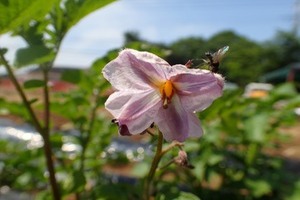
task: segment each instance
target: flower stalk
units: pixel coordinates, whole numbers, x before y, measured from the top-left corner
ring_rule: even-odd
[[[158,139],[155,156],[154,157],[147,177],[145,182],[144,193],[144,198],[145,200],[149,200],[151,196],[151,194],[153,179],[157,170],[159,163],[162,157],[169,151],[173,148],[176,147],[180,147],[184,144],[177,141],[173,141],[169,146],[164,149],[162,148],[163,144],[163,135],[161,131],[159,129],[158,134]]]
[[[153,180],[153,178],[155,174],[157,168],[162,156],[162,150],[163,140],[163,136],[161,132],[162,131],[158,131],[158,139],[156,151],[154,158],[152,162],[150,170],[146,179],[144,192],[145,196],[145,200],[149,200],[150,198],[151,192],[151,188]]]

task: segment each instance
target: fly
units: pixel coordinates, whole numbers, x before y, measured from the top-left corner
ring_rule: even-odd
[[[210,67],[211,71],[215,73],[219,71],[219,68],[220,62],[224,56],[227,51],[229,50],[229,46],[226,46],[220,49],[216,52],[215,53],[211,53],[209,52],[205,53],[205,57],[206,55],[207,59],[203,59],[203,60],[207,66],[208,65]]]

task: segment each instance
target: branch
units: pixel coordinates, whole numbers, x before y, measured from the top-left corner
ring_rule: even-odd
[[[7,61],[4,56],[4,52],[1,52],[0,50],[0,59],[1,59],[3,64],[7,71],[9,76],[21,98],[30,116],[35,127],[40,134],[43,134],[43,129],[34,112],[29,101],[28,100],[22,88],[16,78],[13,72],[12,68]]]

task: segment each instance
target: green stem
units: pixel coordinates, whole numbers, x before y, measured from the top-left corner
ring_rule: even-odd
[[[43,88],[44,96],[44,131],[48,134],[49,134],[50,118],[50,101],[49,94],[48,83],[49,79],[48,74],[48,69],[44,69],[41,67],[39,68],[42,68],[44,82],[45,84]]]
[[[83,172],[85,167],[84,165],[84,162],[85,158],[86,150],[90,141],[92,131],[94,127],[96,115],[96,113],[98,106],[98,102],[100,98],[99,91],[95,94],[95,96],[94,105],[92,106],[90,115],[90,119],[87,131],[86,130],[87,135],[83,139],[82,151],[80,160],[81,160],[80,168]]]
[[[60,192],[57,181],[55,176],[55,172],[54,163],[52,156],[53,156],[52,147],[50,139],[50,100],[48,84],[49,79],[48,74],[50,67],[51,66],[47,66],[45,67],[39,67],[42,69],[43,73],[43,77],[45,84],[43,89],[44,95],[44,130],[42,135],[44,140],[44,151],[46,159],[46,162],[49,174],[49,178],[53,196],[55,200],[60,200],[61,198]]]
[[[60,192],[57,181],[55,175],[54,160],[53,162],[52,156],[53,154],[50,140],[50,136],[48,134],[44,134],[43,136],[44,144],[43,149],[44,147],[44,152],[46,159],[47,168],[49,173],[49,179],[53,196],[54,200],[60,200],[61,198]]]
[[[145,194],[145,200],[149,200],[150,199],[151,187],[155,173],[162,156],[161,151],[162,153],[163,138],[163,136],[160,130],[158,133],[158,141],[157,146],[156,153],[152,162],[152,164],[145,183],[144,196]]]
[[[30,116],[35,127],[39,133],[43,133],[43,129],[36,116],[36,115],[33,110],[30,103],[27,98],[22,88],[16,78],[11,67],[6,59],[2,53],[0,53],[0,57],[2,61],[2,63],[6,69],[6,70],[8,73],[8,75],[13,83],[22,100],[22,101],[26,108],[29,113]]]
[[[149,200],[151,196],[151,189],[154,176],[157,169],[160,161],[163,156],[174,147],[179,147],[180,149],[183,145],[184,144],[177,141],[173,141],[169,146],[164,149],[162,149],[163,141],[163,136],[161,132],[162,131],[158,131],[158,140],[156,152],[153,160],[152,163],[150,170],[146,179],[144,190],[144,198],[145,200]],[[168,163],[165,167],[168,166],[173,163],[173,159],[172,161]]]
[[[5,58],[3,53],[0,53],[0,56],[2,63],[6,69],[10,78],[14,85],[21,98],[23,103],[29,114],[34,126],[39,133],[40,133],[43,138],[44,142],[44,153],[46,158],[46,162],[49,174],[50,179],[50,183],[52,190],[53,198],[56,200],[60,200],[61,198],[59,191],[59,190],[55,176],[54,164],[52,158],[53,153],[52,152],[50,140],[49,135],[49,96],[48,87],[47,89],[45,85],[44,93],[47,94],[45,98],[45,102],[47,102],[45,110],[47,110],[48,111],[44,114],[48,117],[45,117],[45,128],[42,127],[37,117],[32,108],[30,103],[27,98],[21,86],[17,80],[13,72],[12,68],[9,64],[7,60]],[[45,81],[46,85],[47,83],[48,77]]]
[[[95,98],[94,103],[91,109],[90,116],[89,124],[87,130],[85,130],[82,128],[80,128],[80,129],[82,133],[86,132],[86,135],[85,135],[81,137],[82,143],[82,149],[80,157],[80,171],[84,172],[85,171],[85,167],[86,151],[88,147],[95,122],[96,114],[98,106],[98,102],[100,98],[99,91],[95,94]],[[77,192],[75,198],[77,200],[81,199],[80,198],[80,194],[81,193]]]

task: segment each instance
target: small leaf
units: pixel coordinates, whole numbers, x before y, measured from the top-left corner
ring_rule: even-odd
[[[270,116],[266,113],[260,113],[262,114],[258,114],[251,117],[244,122],[245,124],[245,130],[247,135],[248,140],[255,142],[259,142],[261,143],[265,141],[266,132],[269,125],[268,121],[269,117]]]
[[[73,172],[73,184],[72,191],[81,191],[84,187],[86,183],[86,178],[85,180],[84,172],[79,170],[77,170]]]
[[[195,169],[193,171],[194,174],[199,181],[202,181],[204,179],[206,168],[206,166],[203,160],[199,161],[195,164]]]
[[[36,98],[32,99],[28,102],[31,104],[32,104],[38,101],[38,99]]]
[[[42,45],[37,45],[35,46],[31,46],[26,48],[22,48],[17,51],[16,56],[15,65],[19,67],[32,64],[39,64],[47,62],[53,60],[55,55],[54,54],[51,50],[46,47]]]
[[[296,89],[294,85],[295,84],[289,83],[285,83],[281,85],[280,85],[273,90],[271,92],[272,96],[273,95],[284,97],[292,97],[297,95],[298,94]]]
[[[296,181],[293,185],[294,185],[293,189],[286,199],[287,200],[299,200],[300,198],[300,181]]]
[[[72,70],[68,70],[63,72],[61,76],[61,80],[62,80],[72,83],[76,84],[80,82],[81,78],[82,75],[80,70],[76,69]]]
[[[135,165],[132,171],[132,173],[133,175],[141,178],[146,176],[149,170],[149,165],[146,163],[139,163]]]
[[[215,165],[219,163],[224,159],[222,155],[214,154],[209,157],[207,163],[208,161],[208,164],[212,166],[213,165]]]
[[[25,89],[31,89],[35,88],[42,87],[46,84],[45,83],[43,80],[31,79],[33,80],[29,80],[25,82],[24,83],[23,85]]]
[[[178,198],[175,199],[178,200],[200,200],[200,198],[195,195],[191,193],[185,192],[180,192],[180,194]]]
[[[253,193],[253,196],[256,197],[260,197],[264,195],[268,194],[272,191],[272,187],[271,187],[270,183],[266,182],[268,181],[262,180],[252,180],[248,179],[247,181],[246,179],[246,184],[250,189]]]
[[[8,50],[7,48],[0,48],[0,54],[4,55]]]

